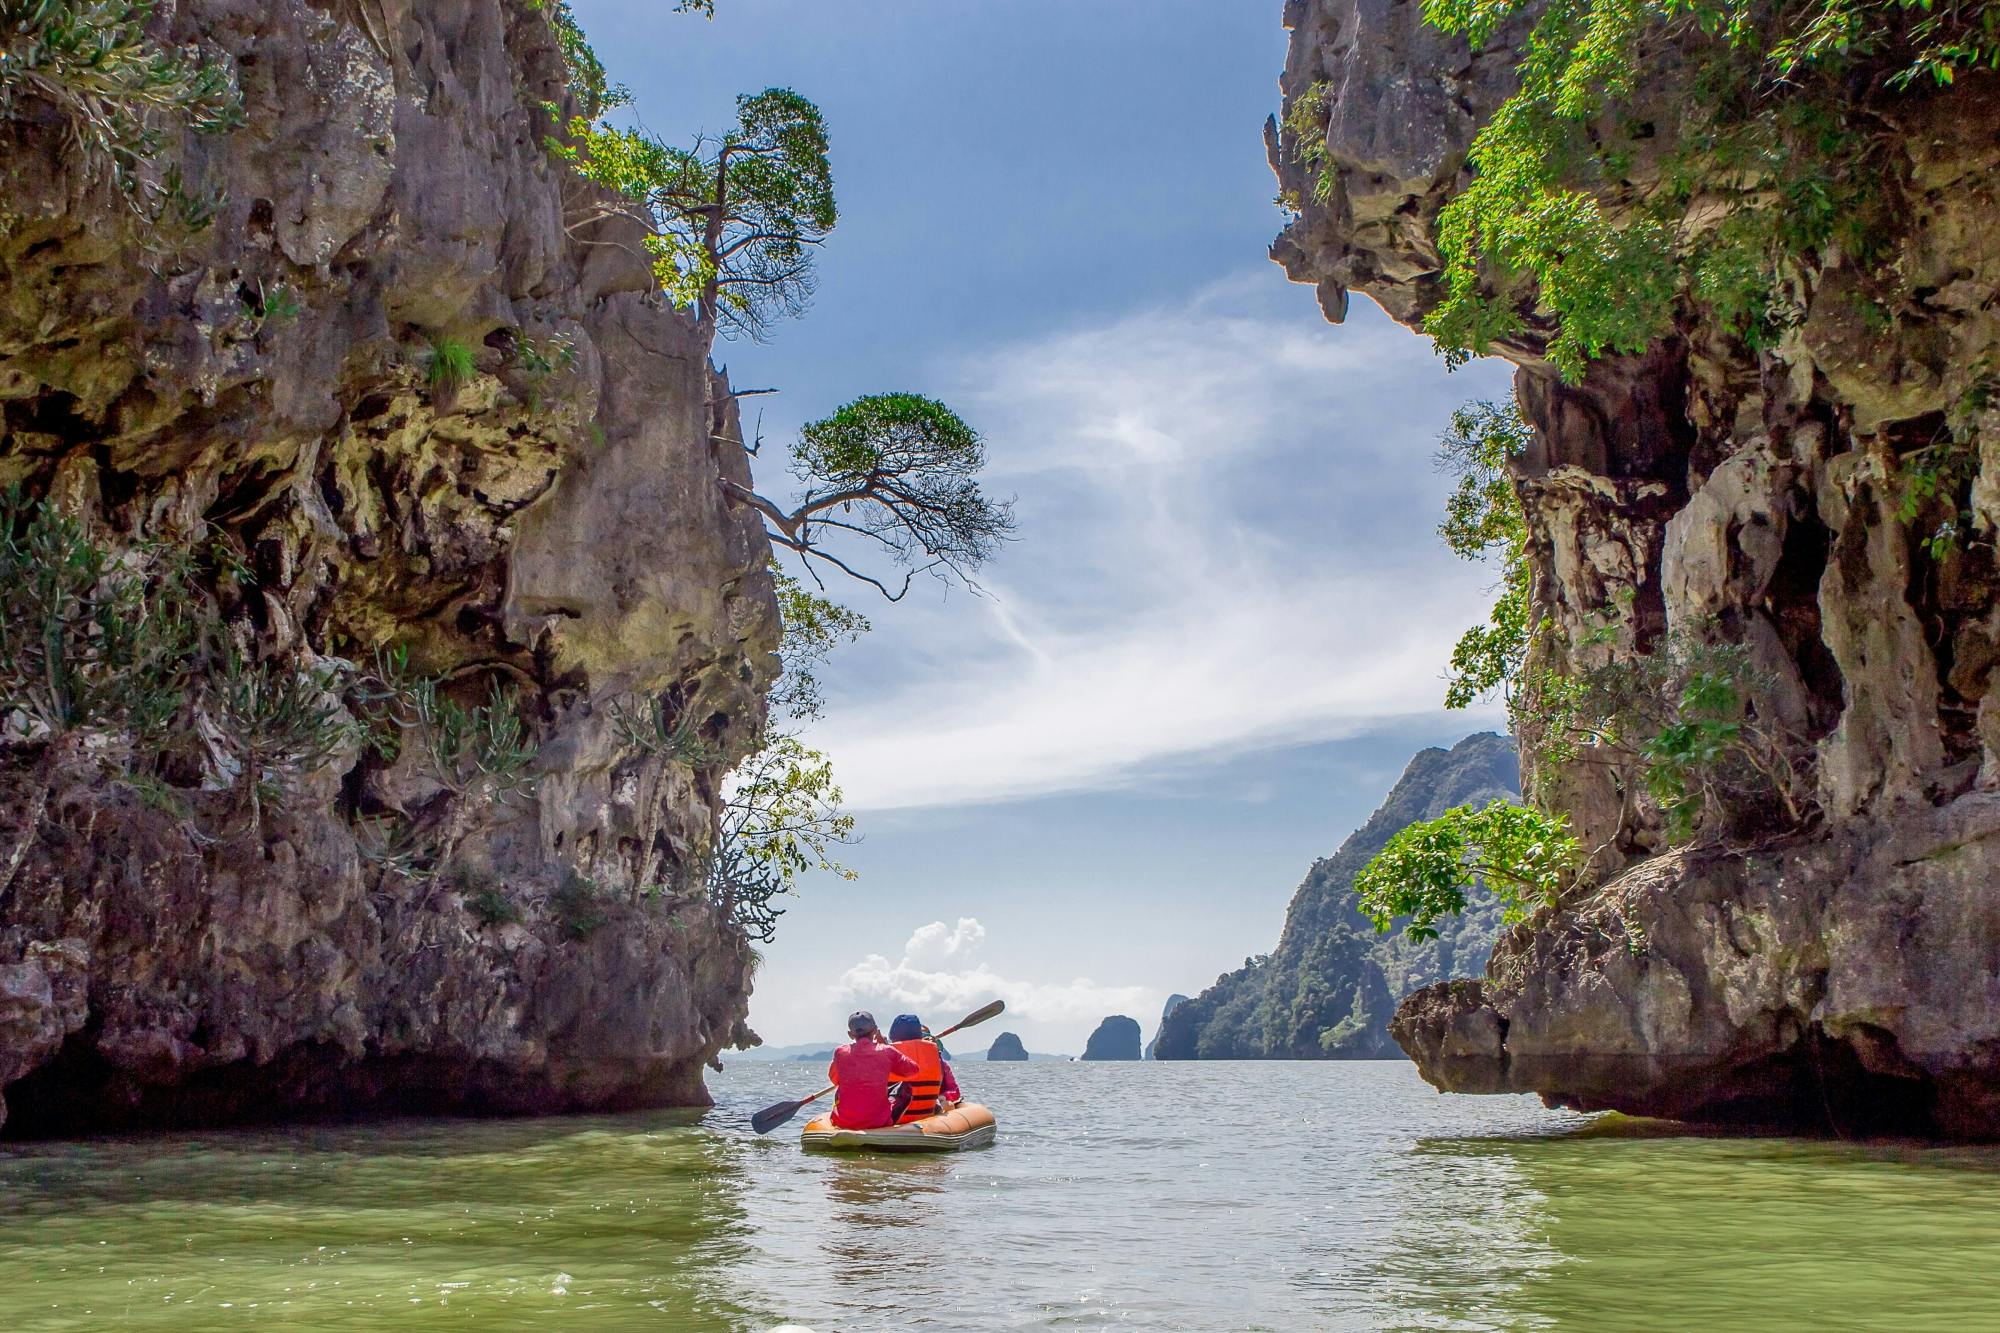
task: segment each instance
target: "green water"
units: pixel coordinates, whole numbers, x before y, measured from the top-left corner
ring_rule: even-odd
[[[2000,1329],[2000,1152],[1690,1136],[1546,1111],[1530,1100],[1437,1097],[1403,1064],[965,1065],[967,1090],[997,1109],[1002,1135],[994,1149],[926,1160],[804,1157],[787,1131],[760,1141],[743,1126],[751,1108],[812,1089],[811,1068],[746,1064],[715,1077],[712,1113],[476,1124],[430,1123],[0,1149],[0,1329],[423,1328],[449,1326],[702,1329],[1033,1329]]]

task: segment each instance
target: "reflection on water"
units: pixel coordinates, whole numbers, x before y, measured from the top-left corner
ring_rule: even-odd
[[[1974,1329],[2000,1326],[2000,1155],[1990,1151],[1693,1136],[1638,1122],[1547,1112],[1529,1099],[1438,1098],[1403,1064],[971,1065],[960,1073],[1001,1118],[997,1147],[938,1158],[802,1155],[794,1126],[762,1140],[746,1131],[749,1110],[794,1093],[786,1066],[743,1064],[716,1079],[719,1107],[704,1117],[651,1115],[489,1124],[433,1123],[0,1150],[0,1329],[205,1329],[242,1323],[359,1329],[474,1322],[493,1327],[765,1329],[790,1320],[822,1331],[884,1328],[1392,1329]]]
[[[224,1320],[351,1328],[460,1323],[473,1312],[510,1325],[552,1316],[616,1326],[638,1309],[674,1311],[684,1327],[734,1327],[753,1323],[748,1309],[718,1293],[718,1277],[747,1253],[740,1168],[730,1142],[701,1132],[687,1116],[487,1124],[403,1123],[383,1127],[211,1136],[190,1140],[38,1145],[0,1160],[0,1328],[196,1329]]]
[[[1826,1328],[1962,1329],[2000,1327],[2000,1155],[1988,1150],[1930,1148],[1906,1143],[1849,1144],[1778,1138],[1737,1139],[1683,1134],[1664,1126],[1611,1118],[1587,1130],[1552,1139],[1438,1139],[1419,1145],[1418,1155],[1439,1165],[1505,1164],[1534,1205],[1521,1216],[1509,1245],[1538,1234],[1557,1262],[1535,1264],[1493,1305],[1501,1326],[1591,1327],[1609,1320],[1619,1300],[1628,1311],[1620,1326],[1635,1329],[1799,1327]]]
[[[1375,1297],[1404,1311],[1408,1328],[1541,1328],[1554,1326],[1533,1297],[1541,1278],[1574,1259],[1552,1241],[1548,1198],[1507,1151],[1483,1152],[1459,1142],[1421,1139],[1408,1148],[1383,1181],[1398,1196],[1384,1242],[1361,1268]]]

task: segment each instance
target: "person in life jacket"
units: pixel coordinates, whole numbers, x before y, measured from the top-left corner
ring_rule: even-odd
[[[961,1100],[962,1095],[950,1065],[943,1057],[941,1044],[931,1037],[916,1015],[904,1014],[897,1017],[891,1025],[890,1037],[893,1047],[918,1065],[920,1072],[905,1081],[895,1099],[896,1123],[904,1124],[922,1120]]]
[[[890,1083],[920,1076],[923,1067],[892,1046],[882,1042],[877,1024],[870,1013],[858,1010],[848,1018],[847,1028],[852,1042],[836,1049],[828,1071],[830,1082],[837,1086],[832,1120],[837,1127],[857,1130],[883,1128],[896,1122],[888,1091]]]

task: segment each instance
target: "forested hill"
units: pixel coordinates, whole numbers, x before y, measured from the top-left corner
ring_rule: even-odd
[[[1449,751],[1428,748],[1413,759],[1380,808],[1332,856],[1315,862],[1294,896],[1277,950],[1221,977],[1195,998],[1175,1008],[1163,1023],[1156,1047],[1157,1059],[1328,1058],[1394,1058],[1401,1054],[1387,1031],[1389,1019],[1402,995],[1441,978],[1478,973],[1484,966],[1500,927],[1500,908],[1486,900],[1448,923],[1435,943],[1414,944],[1400,932],[1382,935],[1353,907],[1350,887],[1355,874],[1402,828],[1456,806],[1516,797],[1519,777],[1514,745],[1499,735],[1483,733],[1468,737]]]

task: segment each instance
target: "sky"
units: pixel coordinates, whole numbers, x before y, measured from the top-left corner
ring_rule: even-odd
[[[864,393],[909,389],[944,399],[986,436],[989,489],[1015,498],[1020,536],[979,576],[979,595],[925,581],[894,606],[860,585],[829,588],[875,625],[822,672],[829,707],[807,740],[830,755],[862,837],[841,856],[859,878],[810,877],[791,904],[758,974],[750,1023],[773,1045],[835,1039],[849,1009],[920,1013],[937,1028],[997,996],[1031,1050],[1076,1053],[1102,1016],[1126,1012],[1150,1035],[1169,992],[1193,993],[1276,942],[1293,888],[1371,812],[1415,752],[1498,724],[1495,712],[1445,713],[1442,670],[1456,635],[1489,607],[1495,573],[1451,558],[1434,533],[1448,485],[1430,461],[1453,406],[1507,392],[1508,369],[1486,362],[1449,374],[1428,345],[1361,300],[1338,328],[1265,255],[1281,223],[1261,139],[1286,47],[1279,0],[720,0],[714,20],[673,14],[663,0],[573,0],[576,12],[646,128],[672,141],[729,125],[737,93],[789,85],[817,102],[828,120],[841,221],[821,256],[814,306],[764,342],[717,345],[736,385],[782,390],[745,401],[767,444],[760,484],[783,485],[775,458],[801,425]]]

